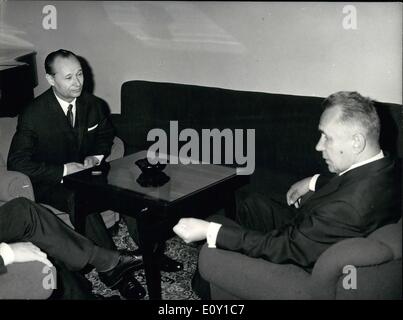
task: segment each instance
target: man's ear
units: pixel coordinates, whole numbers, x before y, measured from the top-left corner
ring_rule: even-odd
[[[49,74],[47,74],[45,75],[46,79],[51,86],[55,86],[53,85],[55,84],[53,76]]]
[[[365,149],[366,143],[366,139],[364,135],[360,133],[355,133],[353,136],[353,150],[355,154],[359,154],[360,153]]]

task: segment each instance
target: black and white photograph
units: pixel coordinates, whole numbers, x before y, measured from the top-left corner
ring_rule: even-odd
[[[402,161],[403,152],[402,61],[403,5],[397,2],[104,1],[34,1],[0,0],[0,300],[76,300],[126,304],[158,301],[150,313],[159,318],[245,317],[252,309],[243,300],[402,300]],[[190,304],[170,304],[173,300]]]

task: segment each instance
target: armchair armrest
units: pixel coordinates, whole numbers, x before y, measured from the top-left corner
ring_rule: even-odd
[[[107,162],[109,162],[116,159],[122,158],[124,155],[124,151],[125,151],[123,142],[119,137],[115,136],[113,142],[110,155],[104,160]]]
[[[351,238],[339,242],[330,247],[320,256],[316,263],[312,272],[312,285],[311,289],[314,298],[327,299],[335,299],[337,291],[337,283],[343,274],[343,270],[347,265],[351,265],[357,268],[378,265],[393,260],[394,256],[392,250],[384,244],[374,239],[366,238]]]
[[[311,276],[301,268],[290,264],[276,264],[262,259],[252,258],[239,253],[220,249],[208,248],[205,244],[201,250],[199,257],[199,270],[202,277],[212,285],[221,290],[241,299],[265,299],[269,300],[274,299],[309,299],[308,284]],[[212,298],[222,299],[214,296],[212,290]]]
[[[30,180],[28,176],[19,172],[6,170],[0,167],[0,200],[5,202],[13,199],[19,197],[24,197],[34,201],[34,197],[33,188]]]
[[[55,267],[50,268],[41,262],[35,261],[28,261],[30,262],[18,263],[14,263],[7,266],[7,273],[0,275],[0,299],[46,299],[50,297],[53,291],[57,286],[57,272]]]

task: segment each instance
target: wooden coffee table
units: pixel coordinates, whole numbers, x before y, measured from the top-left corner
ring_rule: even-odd
[[[89,169],[64,177],[64,185],[75,190],[75,218],[77,231],[83,233],[86,215],[110,209],[137,219],[139,240],[142,248],[148,294],[150,299],[161,299],[161,277],[159,267],[155,262],[161,254],[158,244],[168,239],[174,235],[172,229],[181,217],[196,217],[205,218],[220,209],[225,209],[226,215],[231,217],[235,210],[235,204],[234,191],[249,182],[249,176],[237,175],[235,168],[209,164],[168,164],[163,172],[171,178],[165,185],[158,187],[143,187],[137,181],[141,173],[140,169],[135,165],[135,161],[146,157],[146,150],[110,162],[102,168],[102,174],[93,174],[94,169]]]

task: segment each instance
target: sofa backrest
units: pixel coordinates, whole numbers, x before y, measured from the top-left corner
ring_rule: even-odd
[[[192,128],[196,130],[217,128],[221,130],[225,128],[236,129],[255,129],[257,164],[263,163],[272,167],[280,165],[289,169],[297,169],[301,166],[315,166],[320,159],[317,155],[313,160],[306,155],[307,150],[313,150],[316,141],[319,136],[317,132],[317,125],[320,114],[320,98],[297,97],[255,92],[247,92],[189,85],[140,81],[130,81],[122,84],[121,99],[121,116],[130,121],[130,128],[126,128],[129,134],[124,137],[125,142],[139,148],[149,145],[146,141],[148,131],[154,128],[161,128],[169,132],[169,120],[178,120],[179,130],[186,128]],[[288,149],[293,149],[293,158],[289,154]],[[298,139],[302,132],[306,138]],[[301,164],[295,168],[294,162]]]

